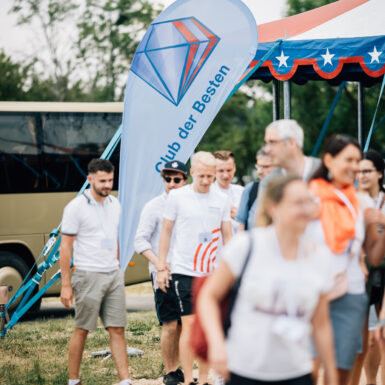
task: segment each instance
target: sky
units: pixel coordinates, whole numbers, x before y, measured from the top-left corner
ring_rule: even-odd
[[[32,54],[37,54],[42,50],[41,43],[43,39],[37,35],[36,31],[27,26],[17,26],[15,15],[8,13],[13,1],[14,0],[0,0],[0,50],[4,50],[7,54],[18,60],[22,60]],[[259,0],[243,0],[253,13],[256,19],[257,24],[259,24],[282,18],[284,16],[286,0],[271,0],[267,1]],[[68,42],[75,39],[72,26],[69,22],[61,36]],[[167,6],[173,2],[173,0],[152,0],[156,3],[162,3]]]

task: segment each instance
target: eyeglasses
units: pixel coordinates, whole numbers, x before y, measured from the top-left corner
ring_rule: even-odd
[[[164,180],[168,183],[170,183],[172,180],[175,184],[179,184],[183,179],[184,178],[176,177],[170,177],[166,176],[165,178],[164,176]]]
[[[365,170],[360,170],[356,173],[359,174],[367,175],[373,172],[378,171],[374,169],[363,169]]]

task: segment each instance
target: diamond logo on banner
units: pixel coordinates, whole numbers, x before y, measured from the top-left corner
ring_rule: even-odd
[[[132,63],[131,70],[134,73],[177,107],[191,85],[220,40],[216,35],[194,17],[180,19],[152,24],[139,45]]]

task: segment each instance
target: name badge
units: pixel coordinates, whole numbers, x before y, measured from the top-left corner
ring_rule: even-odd
[[[210,232],[202,232],[204,233],[199,233],[199,238],[198,236],[199,243],[208,243],[212,241],[212,233]]]
[[[110,238],[103,238],[101,241],[101,248],[107,250],[113,250],[114,248],[114,239]]]

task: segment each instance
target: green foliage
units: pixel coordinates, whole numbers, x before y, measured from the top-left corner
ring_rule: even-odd
[[[96,100],[114,100],[123,98],[121,75],[125,78],[130,64],[141,36],[158,13],[149,2],[144,0],[139,1],[131,0],[86,0],[86,6],[78,24],[79,29],[78,50],[78,59],[88,67],[96,63],[95,74],[90,92],[94,95]]]
[[[37,64],[30,79],[38,92],[33,91],[33,96],[42,101],[46,100],[59,101],[114,101],[123,99],[123,89],[130,63],[133,57],[137,45],[145,30],[159,11],[147,0],[25,0],[15,0],[11,9],[17,16],[18,23],[29,27],[43,39],[45,49],[48,53],[48,58],[40,54],[35,57],[31,58],[31,63]],[[78,32],[76,43],[72,44],[68,41],[61,41],[62,32],[68,20],[75,24]],[[71,55],[64,56],[66,51],[70,51]]]
[[[288,16],[290,16],[307,11],[313,9],[320,7],[327,4],[335,2],[335,0],[287,0],[288,10]]]
[[[197,149],[206,151],[227,150],[234,152],[237,165],[237,175],[241,182],[242,177],[249,174],[254,167],[256,151],[263,145],[264,127],[272,120],[271,103],[260,99],[256,99],[242,92],[237,92],[233,97],[226,102],[211,125]]]
[[[21,66],[20,64],[12,62],[11,58],[7,56],[3,51],[0,51],[0,76],[1,80],[0,93],[0,100],[4,100],[11,101],[21,100],[25,97],[25,93],[23,89],[24,81],[26,74],[26,69]]]

